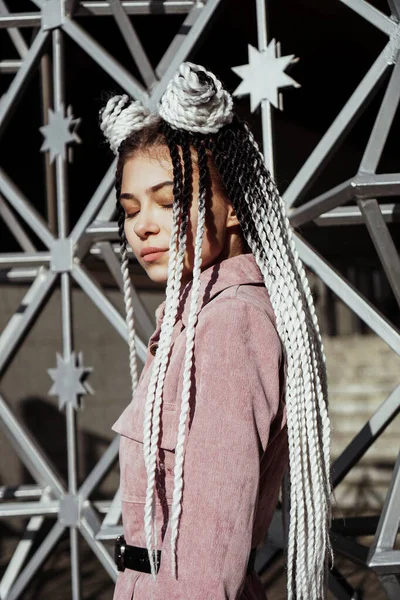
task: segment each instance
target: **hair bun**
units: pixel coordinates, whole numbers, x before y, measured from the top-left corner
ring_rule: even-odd
[[[106,105],[100,112],[100,126],[104,134],[110,145],[112,151],[116,154],[121,143],[131,132],[139,130],[157,119],[157,115],[153,114],[139,101],[132,101],[128,95],[116,95],[109,99]]]
[[[221,83],[214,75],[203,67],[189,62],[184,62],[180,66],[176,74],[169,82],[159,104],[159,115],[174,128],[199,133],[216,133],[222,126],[231,122],[233,117],[232,107],[233,103],[232,98],[228,92],[224,90]]]

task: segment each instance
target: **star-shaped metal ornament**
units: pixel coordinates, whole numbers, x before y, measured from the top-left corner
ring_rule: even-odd
[[[57,155],[61,155],[65,161],[66,155],[66,146],[74,142],[81,143],[81,140],[77,134],[76,130],[81,120],[80,118],[74,119],[71,105],[67,109],[67,114],[64,118],[64,106],[61,105],[60,110],[56,112],[49,108],[49,123],[39,128],[45,139],[40,149],[42,151],[50,151],[50,162],[52,162]]]
[[[95,394],[89,383],[85,381],[87,374],[93,371],[93,368],[83,366],[83,356],[81,351],[76,358],[74,351],[66,362],[57,352],[57,368],[47,370],[54,383],[49,391],[49,395],[59,395],[59,411],[68,403],[71,403],[75,410],[83,407],[81,399],[81,395],[89,393]]]
[[[265,50],[260,51],[248,44],[249,64],[233,67],[232,70],[243,79],[243,80],[233,93],[236,96],[250,94],[251,102],[251,111],[254,112],[262,100],[268,100],[271,104],[277,108],[281,108],[279,100],[279,92],[280,88],[293,87],[299,88],[301,85],[285,73],[285,69],[292,63],[299,61],[294,55],[290,55],[279,57],[277,51],[277,45],[275,39],[272,39]]]

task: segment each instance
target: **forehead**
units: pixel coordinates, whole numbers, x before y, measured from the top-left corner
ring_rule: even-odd
[[[123,167],[121,192],[128,192],[132,193],[139,192],[158,184],[162,181],[173,178],[173,170],[170,156],[167,148],[158,148],[153,151],[152,149],[145,151],[138,151],[131,157],[127,159]]]

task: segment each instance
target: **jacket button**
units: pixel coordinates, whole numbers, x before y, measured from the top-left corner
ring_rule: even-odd
[[[157,348],[158,348],[158,343],[152,343],[149,348],[150,352],[153,356],[155,356]]]

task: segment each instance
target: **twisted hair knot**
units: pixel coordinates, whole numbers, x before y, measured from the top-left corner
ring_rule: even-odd
[[[123,95],[116,95],[109,99],[105,107],[101,110],[100,115],[101,122],[100,126],[110,145],[112,151],[116,154],[121,143],[131,132],[139,130],[152,123],[158,116],[152,113],[138,101],[132,101],[128,95]]]
[[[222,126],[231,122],[233,117],[232,107],[233,103],[232,98],[228,92],[224,90],[221,83],[214,75],[203,67],[189,62],[183,62],[174,77],[170,80],[159,104],[159,115],[174,128],[196,133],[216,133]]]

